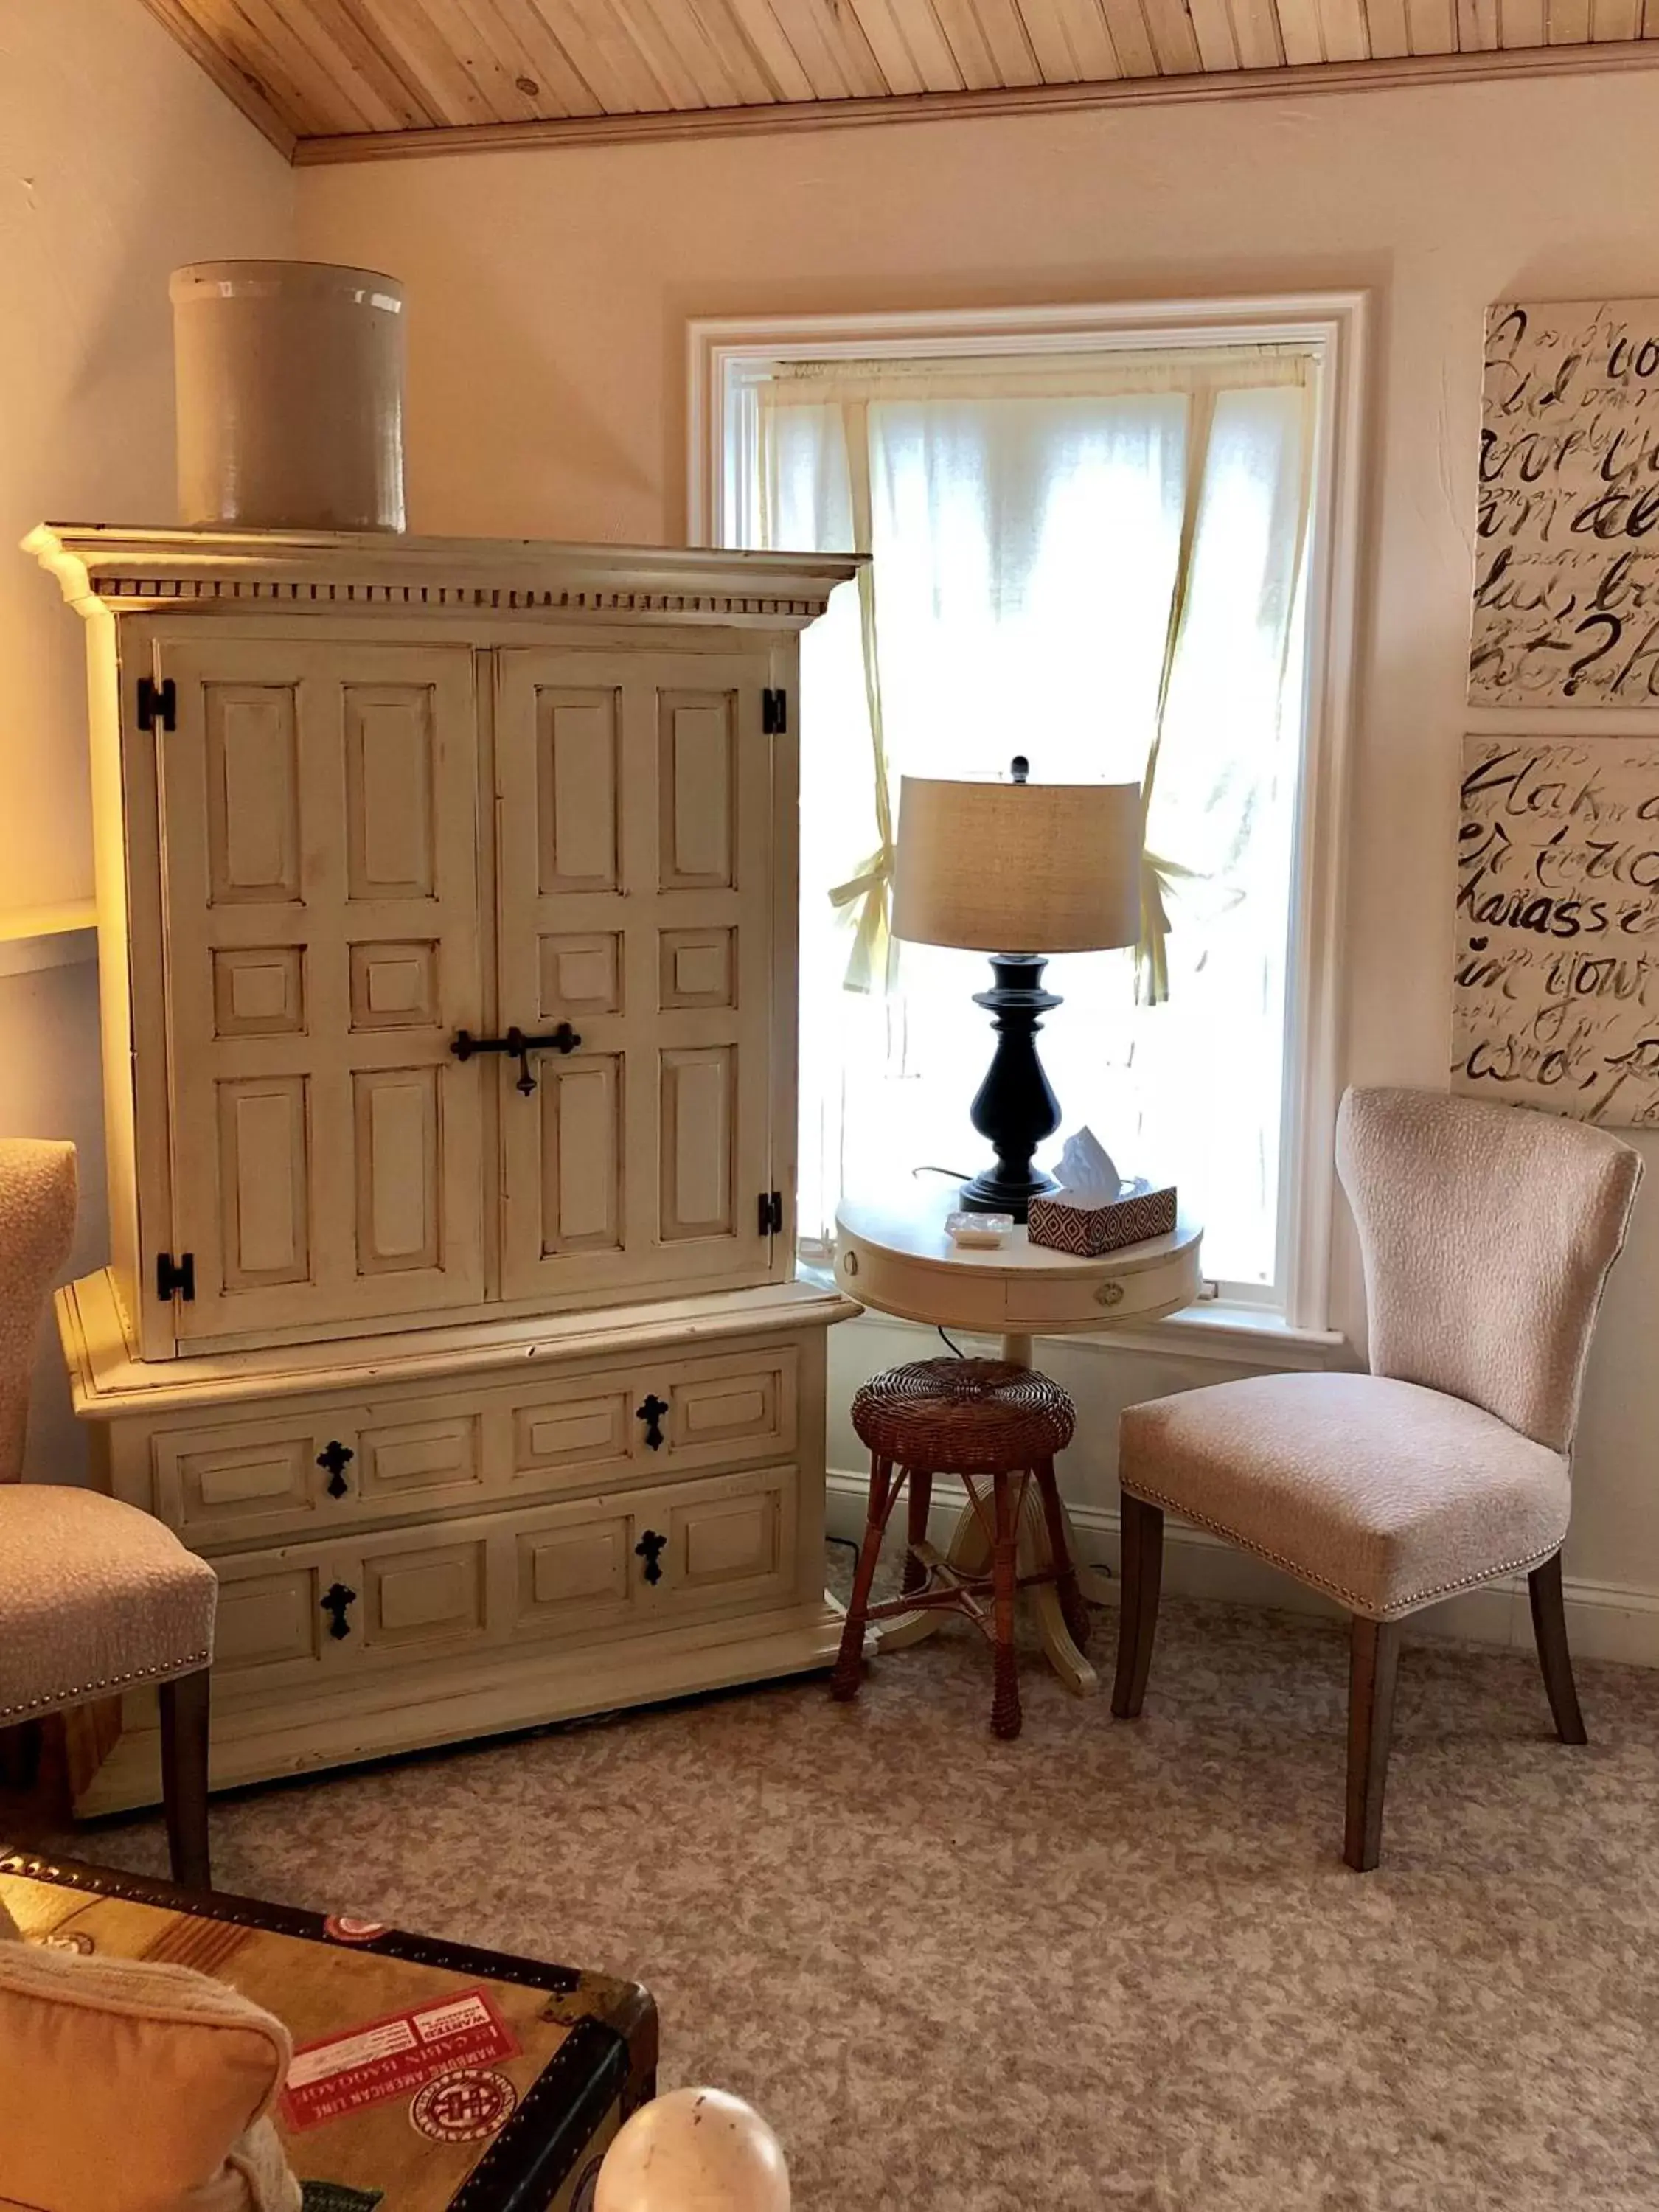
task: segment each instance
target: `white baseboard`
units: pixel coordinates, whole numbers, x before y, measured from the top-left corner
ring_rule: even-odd
[[[1170,1520],[1167,1528],[1163,1587],[1182,1596],[1342,1617],[1337,1605],[1216,1536]],[[1576,1656],[1659,1668],[1659,1592],[1566,1577],[1564,1583],[1570,1644]],[[1527,1582],[1522,1576],[1501,1579],[1411,1616],[1410,1634],[1462,1639],[1499,1646],[1533,1649]],[[1115,1510],[1084,1503],[1068,1507],[1083,1560],[1118,1572],[1119,1517]],[[868,1491],[866,1474],[833,1468],[828,1474],[828,1534],[856,1540],[862,1535]],[[951,1478],[937,1478],[930,1519],[930,1539],[945,1544],[964,1500],[961,1486]]]

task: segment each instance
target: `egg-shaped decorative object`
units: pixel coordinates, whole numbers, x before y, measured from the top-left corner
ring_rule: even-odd
[[[623,2125],[606,2154],[598,2179],[592,2212],[789,2212],[790,2193],[787,2166],[778,2140],[764,2119],[742,2100],[715,2088],[688,2087],[672,2091],[641,2107]]]

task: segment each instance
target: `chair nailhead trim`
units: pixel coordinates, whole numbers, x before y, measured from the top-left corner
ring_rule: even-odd
[[[9,1722],[37,1713],[62,1710],[105,1692],[145,1682],[176,1679],[205,1668],[211,1663],[211,1651],[204,1651],[187,1659],[168,1662],[158,1667],[129,1672],[40,1697],[21,1705],[0,1707],[0,1723]]]
[[[1182,1520],[1221,1536],[1237,1547],[1284,1570],[1296,1580],[1338,1598],[1351,1609],[1380,1620],[1392,1620],[1441,1598],[1480,1586],[1504,1574],[1528,1571],[1550,1559],[1560,1547],[1559,1540],[1534,1554],[1410,1595],[1376,1616],[1368,1613],[1368,1601],[1349,1590],[1310,1571],[1297,1563],[1245,1538],[1222,1523],[1200,1514],[1170,1497],[1128,1482],[1121,1482],[1121,1486],[1141,1501],[1173,1511]]]

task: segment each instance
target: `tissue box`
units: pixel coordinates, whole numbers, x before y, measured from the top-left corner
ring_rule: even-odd
[[[1173,1186],[1152,1189],[1143,1180],[1126,1188],[1116,1200],[1099,1206],[1081,1206],[1039,1197],[1030,1200],[1027,1224],[1030,1243],[1089,1259],[1174,1231],[1176,1223],[1176,1188]]]

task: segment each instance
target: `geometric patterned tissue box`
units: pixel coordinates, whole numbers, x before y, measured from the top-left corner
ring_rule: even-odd
[[[1055,1202],[1053,1199],[1036,1197],[1029,1201],[1027,1226],[1030,1243],[1091,1259],[1175,1231],[1176,1221],[1176,1191],[1174,1186],[1152,1188],[1142,1179],[1128,1184],[1117,1200],[1097,1207],[1084,1207]]]

